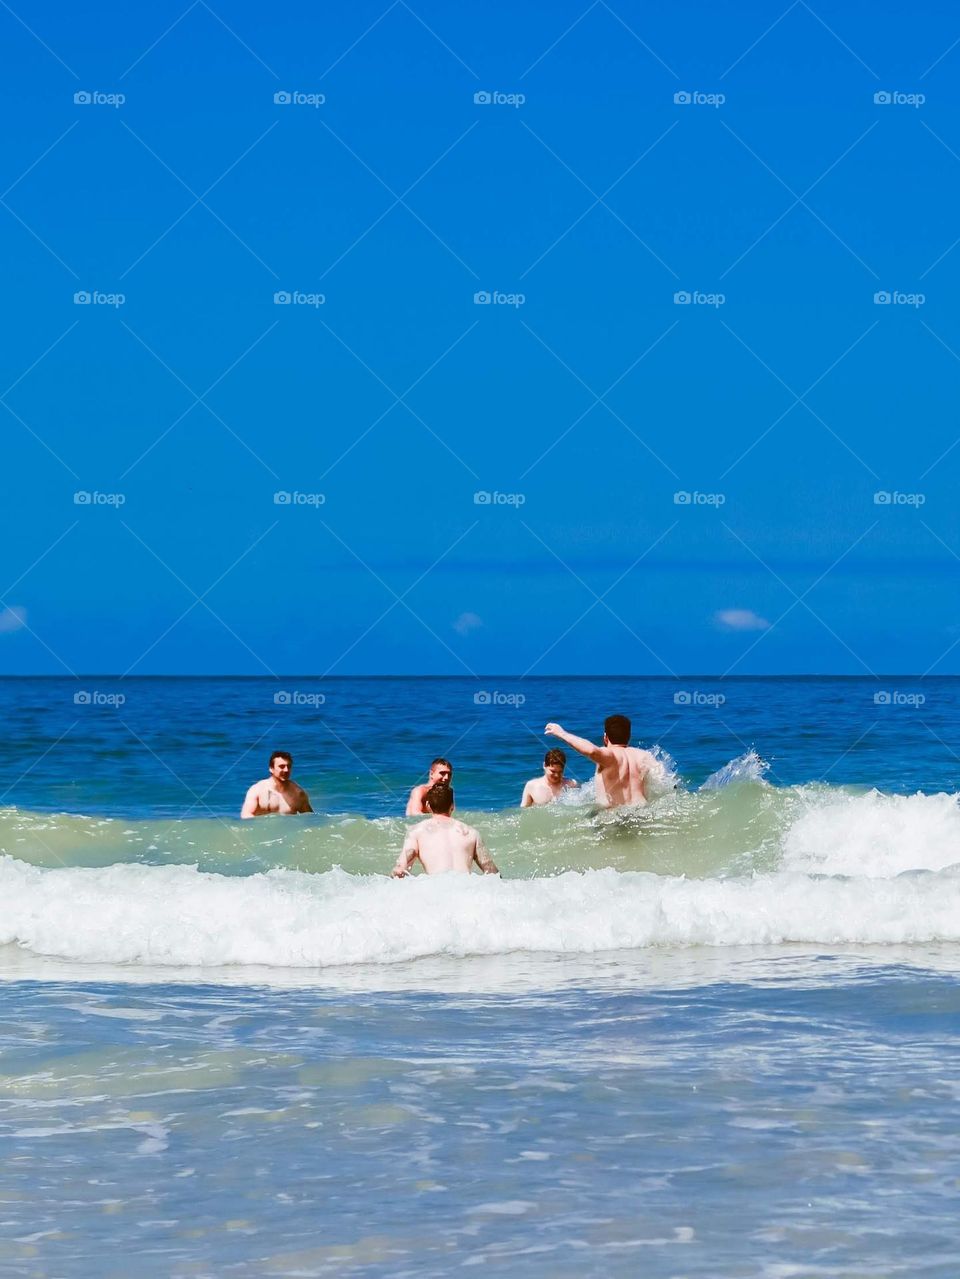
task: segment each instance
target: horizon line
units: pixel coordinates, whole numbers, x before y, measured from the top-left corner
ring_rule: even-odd
[[[288,673],[276,675],[176,673],[127,675],[107,672],[86,672],[75,675],[48,673],[0,673],[0,681],[23,680],[54,680],[74,683],[89,680],[111,680],[117,682],[128,682],[140,680],[221,680],[254,681],[274,683],[290,680],[335,681],[366,680],[455,680],[474,683],[490,680],[508,680],[518,682],[561,680],[641,680],[674,683],[692,680],[734,681],[743,680],[851,680],[870,682],[885,680],[921,680],[943,679],[960,680],[960,674],[940,673],[885,672],[876,674],[811,673],[724,674],[699,672],[674,675],[631,673],[579,673],[540,675],[502,673],[488,673],[473,675],[433,674],[383,674],[324,675],[317,673]]]

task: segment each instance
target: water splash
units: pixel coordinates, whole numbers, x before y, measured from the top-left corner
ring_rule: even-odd
[[[716,790],[740,783],[751,782],[766,784],[765,775],[770,766],[768,762],[762,759],[756,751],[752,750],[728,762],[704,781],[699,789],[705,791]]]

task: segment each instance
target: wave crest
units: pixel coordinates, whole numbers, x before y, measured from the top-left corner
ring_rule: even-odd
[[[5,857],[0,862],[0,889],[4,902],[0,941],[43,955],[85,962],[186,966],[264,965],[285,968],[322,968],[339,965],[390,964],[431,956],[495,955],[518,951],[586,954],[661,946],[736,946],[786,943],[910,943],[960,940],[960,877],[947,870],[883,880],[826,878],[793,872],[725,879],[695,880],[605,869],[530,880],[445,876],[398,881],[334,870],[317,876],[282,870],[235,879],[186,867],[115,866],[107,868],[38,869]]]

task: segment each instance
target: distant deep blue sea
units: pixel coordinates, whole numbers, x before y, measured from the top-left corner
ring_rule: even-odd
[[[646,1279],[918,1276],[957,1279],[960,1062],[960,679],[667,679],[109,679],[0,679],[0,1136],[0,1268],[18,1276],[444,1276],[474,1266],[506,1276],[641,1276]],[[598,814],[587,760],[567,752],[582,791],[547,809],[518,810],[523,782],[540,771],[548,719],[598,741],[606,714],[629,714],[635,743],[655,750],[661,765],[648,809]],[[452,759],[458,814],[480,829],[504,877],[388,879],[407,826],[405,796],[437,754]],[[316,811],[310,817],[237,820],[243,795],[276,747],[288,750]]]

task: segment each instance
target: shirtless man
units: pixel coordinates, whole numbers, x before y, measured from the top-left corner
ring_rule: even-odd
[[[405,812],[405,816],[425,815],[428,811],[424,802],[427,791],[439,781],[448,787],[451,783],[453,768],[450,762],[442,757],[435,758],[430,766],[428,782],[412,787]]]
[[[529,780],[525,785],[522,795],[520,807],[547,804],[560,797],[568,789],[579,786],[575,780],[564,777],[566,758],[565,752],[558,748],[552,748],[546,752],[544,759],[544,772],[542,776]]]
[[[546,725],[545,733],[559,738],[570,746],[596,763],[596,801],[601,807],[612,808],[624,805],[644,805],[648,802],[645,787],[648,774],[658,766],[655,757],[649,752],[628,745],[632,728],[628,717],[613,714],[604,721],[604,746],[598,746],[587,740],[566,732],[560,725],[551,722]]]
[[[291,780],[292,756],[286,751],[274,751],[270,757],[269,764],[270,776],[252,785],[247,792],[240,815],[244,819],[270,814],[292,814],[313,812],[307,793],[296,783]]]
[[[397,862],[391,873],[394,878],[406,878],[418,857],[425,873],[432,874],[447,872],[471,873],[474,862],[486,874],[499,874],[498,869],[486,849],[478,832],[452,816],[454,798],[452,789],[445,783],[435,783],[427,792],[425,798],[429,819],[414,826],[408,834]]]

